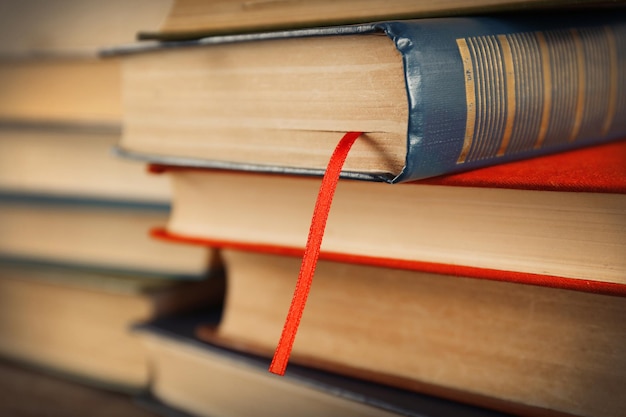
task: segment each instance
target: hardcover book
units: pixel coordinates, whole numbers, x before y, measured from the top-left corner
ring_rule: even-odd
[[[525,17],[475,17],[430,19],[204,38],[187,43],[172,42],[117,49],[117,53],[130,53],[123,58],[124,89],[122,154],[169,164],[294,173],[321,174],[341,134],[347,131],[363,132],[346,162],[344,177],[402,182],[612,140],[626,135],[626,22],[620,13],[602,13],[533,15]]]
[[[626,363],[622,351],[626,343],[626,329],[623,324],[626,301],[624,292],[617,296],[495,281],[322,260],[317,266],[316,275],[293,349],[291,362],[411,390],[475,404],[519,415],[620,416],[626,404],[620,392],[626,382]],[[227,273],[227,291],[223,317],[217,328],[211,322],[198,330],[199,337],[210,342],[270,357],[280,334],[300,265],[298,257],[224,249],[223,256]]]
[[[626,284],[626,167],[626,141],[619,142],[485,168],[469,172],[398,185],[348,180],[339,182],[321,250],[320,258],[485,278],[514,280],[549,285],[583,288],[595,288]],[[166,239],[202,245],[302,255],[319,181],[314,178],[169,167],[165,167],[173,183],[173,207],[166,229],[156,231],[155,235]]]
[[[0,194],[0,258],[51,264],[74,265],[116,271],[151,273],[163,277],[203,279],[207,272],[219,265],[216,253],[208,248],[190,247],[155,241],[148,236],[149,230],[164,223],[168,216],[168,206],[146,203],[130,203],[115,201],[60,198],[14,194]]]

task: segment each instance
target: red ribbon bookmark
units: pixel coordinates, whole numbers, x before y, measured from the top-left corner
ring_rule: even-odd
[[[308,237],[297,282],[292,300],[278,344],[269,368],[270,372],[280,375],[284,375],[295,338],[309,292],[319,256],[322,241],[330,209],[341,171],[347,156],[353,144],[362,132],[347,132],[338,144],[331,157],[321,183],[313,214]]]

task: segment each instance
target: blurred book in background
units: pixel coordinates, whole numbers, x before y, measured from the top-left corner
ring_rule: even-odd
[[[172,4],[172,0],[111,0],[107,1],[89,0],[56,0],[52,2],[45,0],[3,0],[0,4],[0,56],[17,57],[15,56],[70,55],[97,56],[100,49],[134,41],[138,31],[156,31],[163,25],[168,12]]]
[[[1,1],[0,7],[0,356],[108,388],[139,391],[149,386],[149,370],[144,349],[128,331],[135,322],[221,302],[223,295],[221,267],[214,251],[204,248],[181,248],[149,239],[147,231],[165,221],[169,212],[170,189],[167,180],[146,175],[144,167],[117,159],[111,153],[111,147],[121,135],[121,81],[119,60],[98,58],[102,47],[133,41],[138,30],[159,27],[171,2],[167,1],[54,1]]]
[[[112,389],[139,392],[149,385],[150,369],[146,351],[128,329],[138,322],[213,305],[220,306],[223,296],[223,281],[218,278],[187,282],[179,280],[156,279],[150,275],[110,273],[80,268],[56,267],[4,261],[0,266],[0,355],[46,369],[62,375]]]
[[[0,359],[0,413],[7,416],[20,417],[82,417],[86,415],[97,417],[115,416],[120,417],[156,417],[159,416],[137,405],[133,399],[124,394],[92,387],[36,369],[9,361]]]

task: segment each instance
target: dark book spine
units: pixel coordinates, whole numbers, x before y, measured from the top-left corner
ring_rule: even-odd
[[[394,22],[381,24],[381,28],[392,38],[403,56],[410,110],[407,159],[404,172],[396,178],[396,182],[432,176],[605,141],[626,135],[626,22],[592,15],[589,19],[548,19],[543,20],[480,18],[424,20],[411,23]]]

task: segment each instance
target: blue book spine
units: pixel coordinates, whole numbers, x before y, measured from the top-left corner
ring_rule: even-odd
[[[521,19],[484,17],[437,19],[381,23],[376,26],[391,38],[402,55],[406,76],[409,110],[406,167],[392,182],[399,182],[434,176],[612,140],[626,135],[626,22],[623,18],[593,15],[567,19],[554,15],[533,19],[527,16]]]

